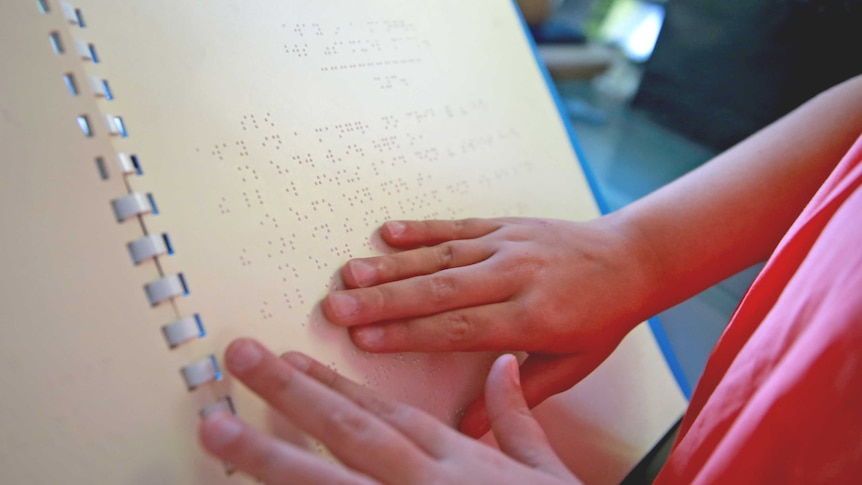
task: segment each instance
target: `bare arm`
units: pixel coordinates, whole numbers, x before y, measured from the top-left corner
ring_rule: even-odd
[[[749,266],[766,259],[795,219],[837,163],[862,132],[862,76],[858,76],[821,94],[781,119],[718,156],[708,163],[611,216],[616,223],[626,227],[650,273],[646,280],[651,286],[642,293],[643,316],[652,315]]]

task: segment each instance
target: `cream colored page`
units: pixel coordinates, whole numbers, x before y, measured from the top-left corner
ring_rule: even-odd
[[[303,349],[346,374],[453,422],[458,407],[475,394],[489,357],[481,355],[371,355],[355,351],[344,331],[323,321],[315,304],[337,282],[336,269],[351,257],[378,253],[373,233],[381,222],[394,218],[536,215],[585,219],[596,214],[595,205],[543,83],[510,5],[503,2],[441,3],[393,2],[338,2],[244,3],[241,10],[231,3],[185,4],[149,2],[115,12],[95,9],[88,16],[105,72],[117,96],[104,107],[123,117],[130,133],[117,147],[140,158],[145,174],[130,181],[137,192],[153,193],[161,214],[146,221],[150,231],[169,233],[177,253],[161,263],[167,273],[184,272],[192,295],[177,302],[183,313],[200,312],[210,333],[206,341],[188,346],[192,352],[220,351],[233,336],[254,335],[276,350]],[[254,406],[238,393],[237,405],[246,416]]]
[[[281,433],[287,427],[231,379],[187,393],[177,369],[210,353],[219,355],[234,336],[254,336],[276,350],[300,349],[359,381],[454,423],[458,410],[478,392],[492,354],[370,355],[355,350],[344,332],[322,319],[316,302],[339,281],[335,272],[348,258],[381,253],[374,231],[386,219],[518,215],[587,220],[598,213],[510,2],[138,2],[134,4],[80,1],[87,27],[68,27],[69,33],[93,43],[102,62],[86,65],[87,73],[109,81],[115,100],[99,100],[99,110],[122,117],[129,137],[112,139],[114,149],[138,156],[145,174],[128,179],[133,191],[153,194],[160,214],[144,218],[148,232],[169,234],[177,253],[158,259],[164,274],[183,273],[191,295],[150,310],[140,287],[158,276],[152,264],[133,269],[122,246],[136,234],[94,238],[115,251],[118,261],[90,254],[111,292],[88,297],[109,309],[100,325],[125,324],[122,336],[94,324],[73,334],[56,342],[71,342],[98,357],[106,347],[135,361],[108,369],[106,381],[92,379],[63,398],[82,407],[90,402],[123,400],[122,410],[101,420],[66,417],[93,430],[77,462],[97,467],[107,456],[94,442],[117,436],[123,437],[102,472],[113,483],[177,483],[218,483],[221,469],[201,454],[193,437],[197,408],[225,393],[231,394],[242,417]],[[541,407],[539,416],[558,430],[562,423],[580,432],[553,439],[575,471],[599,484],[617,481],[681,413],[684,403],[648,330],[644,326],[631,335],[611,360],[579,387]],[[169,352],[158,328],[174,318],[199,312],[208,336]],[[79,298],[54,304],[57,309],[81,305]],[[38,347],[29,343],[30,356],[14,361],[22,368]],[[56,451],[76,443],[72,437],[55,444]],[[59,441],[46,429],[39,442]],[[129,227],[106,224],[102,231],[121,231]],[[25,188],[37,200],[43,189]],[[28,399],[44,399],[41,394],[22,393]],[[21,455],[34,461],[39,454],[29,451]],[[71,277],[89,266],[68,269]],[[123,376],[136,376],[115,388]]]
[[[193,429],[198,420],[194,409],[208,401],[184,391],[177,370],[183,359],[168,353],[157,322],[167,321],[175,315],[169,307],[149,308],[141,284],[158,276],[153,265],[133,266],[124,243],[142,235],[139,223],[117,224],[109,201],[128,192],[111,155],[114,151],[99,122],[95,99],[82,94],[87,85],[81,61],[72,54],[73,38],[67,25],[59,15],[41,14],[35,1],[4,3],[0,24],[0,151],[0,267],[4,268],[0,284],[0,385],[4,395],[0,416],[0,482],[7,484],[88,484],[221,483],[225,473],[196,449]],[[103,134],[87,139],[75,122],[78,115],[87,115]],[[64,86],[63,74],[73,75],[83,92],[75,97]],[[66,52],[55,55],[48,39],[56,31]],[[108,180],[101,179],[95,160],[101,156],[106,165]]]

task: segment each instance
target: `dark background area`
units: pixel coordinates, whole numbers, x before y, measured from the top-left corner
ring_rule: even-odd
[[[645,64],[641,84],[632,102],[632,107],[643,111],[660,123],[698,142],[718,151],[725,149],[789,111],[826,88],[862,72],[862,0],[671,0],[666,3],[666,17],[652,56]]]

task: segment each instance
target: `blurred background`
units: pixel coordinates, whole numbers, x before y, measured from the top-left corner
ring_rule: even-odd
[[[587,164],[594,174],[607,210],[615,210],[681,176],[823,90],[862,71],[862,0],[517,0],[540,54],[559,92]],[[709,353],[759,267],[754,266],[658,316],[685,376],[684,391],[692,389],[700,376]]]

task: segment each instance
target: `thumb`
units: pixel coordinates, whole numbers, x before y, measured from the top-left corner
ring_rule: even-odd
[[[517,359],[509,353],[498,358],[493,365],[487,380],[485,392],[485,400],[487,407],[487,415],[499,448],[510,457],[532,468],[548,471],[558,476],[570,476],[569,472],[553,451],[544,432],[530,412],[521,390]]]
[[[528,357],[521,366],[520,373],[523,383],[522,391],[529,408],[533,408],[548,398],[558,393],[564,392],[576,384],[592,371],[603,359],[601,354],[594,355],[584,354],[562,355],[539,355],[533,354]],[[485,395],[470,403],[465,410],[458,429],[463,433],[474,438],[479,438],[489,431],[491,427],[486,410]]]

